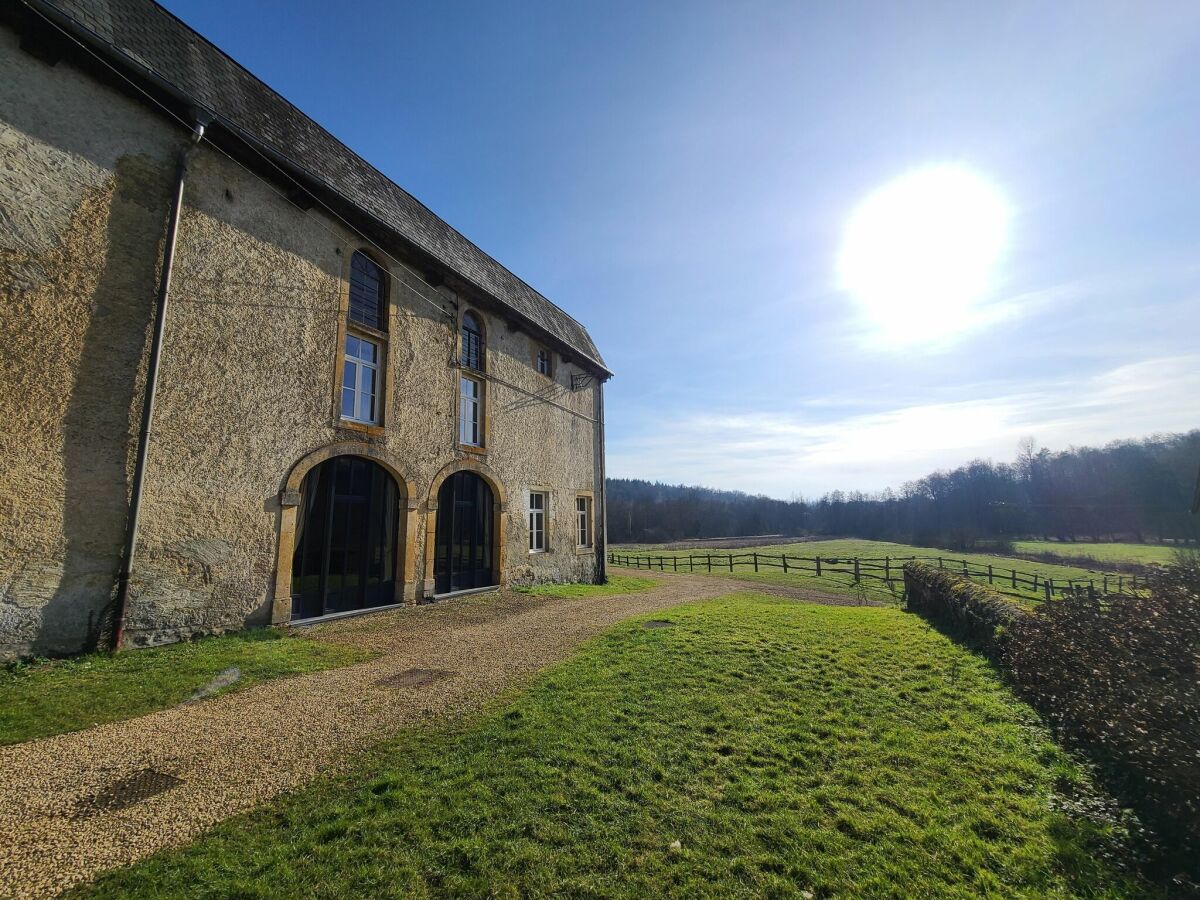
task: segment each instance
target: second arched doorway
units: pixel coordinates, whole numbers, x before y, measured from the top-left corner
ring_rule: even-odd
[[[493,551],[494,519],[494,498],[492,489],[485,480],[473,471],[461,470],[446,477],[438,492],[434,560],[435,594],[441,594],[495,585],[498,581]]]

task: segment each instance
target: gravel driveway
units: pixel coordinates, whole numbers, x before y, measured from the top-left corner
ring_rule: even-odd
[[[662,584],[644,593],[571,600],[500,592],[336,622],[306,630],[309,636],[379,650],[380,657],[357,665],[259,684],[245,690],[76,733],[0,748],[0,897],[48,897],[105,869],[128,864],[164,848],[189,843],[211,825],[298,786],[403,727],[469,709],[544,666],[566,656],[582,642],[623,618],[744,589],[837,604],[846,598],[721,578],[653,575]]]

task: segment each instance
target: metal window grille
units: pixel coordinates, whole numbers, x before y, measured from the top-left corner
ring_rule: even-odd
[[[386,311],[386,287],[384,273],[378,265],[363,253],[357,251],[352,255],[349,295],[349,320],[381,331],[387,330]]]
[[[463,319],[461,338],[461,366],[478,371],[483,371],[483,345],[482,332],[475,316],[469,313]]]

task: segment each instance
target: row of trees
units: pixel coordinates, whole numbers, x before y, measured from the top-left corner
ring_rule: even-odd
[[[979,460],[874,494],[834,491],[812,502],[799,497],[789,501],[699,487],[676,486],[629,479],[608,480],[608,525],[610,542],[654,542],[692,538],[772,534],[844,535],[964,549],[983,541],[1036,537],[1069,540],[1167,540],[1200,542],[1200,517],[1189,514],[1200,456],[1200,429],[1190,432],[1114,442],[1102,448],[1082,447],[1053,453],[1025,439],[1011,464]]]

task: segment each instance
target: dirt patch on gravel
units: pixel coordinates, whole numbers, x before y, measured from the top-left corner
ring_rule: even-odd
[[[448,670],[434,669],[409,669],[395,675],[383,678],[376,682],[379,686],[385,687],[408,688],[417,688],[426,686],[435,682],[454,675],[455,673]]]
[[[402,728],[464,713],[568,654],[582,642],[627,617],[664,610],[681,603],[749,591],[828,603],[854,602],[844,597],[722,578],[652,574],[661,585],[641,593],[567,600],[501,591],[443,603],[349,619],[305,629],[306,636],[373,649],[381,655],[358,665],[259,684],[244,690],[76,733],[0,748],[0,897],[49,897],[106,869],[134,862],[158,850],[190,842],[215,823],[301,785]]]

